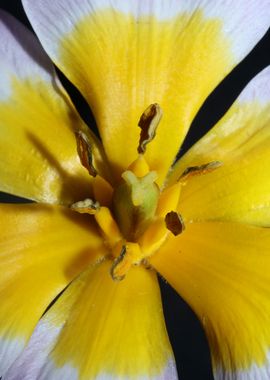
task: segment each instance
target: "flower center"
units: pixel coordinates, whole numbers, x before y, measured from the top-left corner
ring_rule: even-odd
[[[176,184],[161,191],[156,183],[157,176],[156,172],[150,170],[144,156],[146,145],[152,141],[155,136],[156,130],[162,116],[162,111],[156,103],[148,107],[142,115],[138,124],[141,130],[137,159],[122,173],[121,180],[114,189],[105,179],[100,176],[94,166],[91,146],[86,135],[82,132],[76,133],[78,153],[82,164],[94,178],[93,182],[94,194],[95,199],[87,199],[73,204],[71,208],[76,211],[93,215],[102,232],[106,246],[112,259],[111,275],[114,280],[122,280],[132,265],[147,264],[147,258],[155,253],[166,240],[169,234],[178,235],[183,232],[185,227],[182,216],[176,211],[178,206],[181,189],[189,177],[199,174],[203,174],[213,170],[221,164],[217,161],[205,165],[187,168]]]
[[[152,171],[142,177],[138,177],[131,170],[127,170],[122,175],[122,182],[115,188],[113,196],[113,213],[117,222],[121,232],[127,240],[135,242],[142,234],[154,219],[160,191],[156,183],[154,182],[157,177],[156,173]]]

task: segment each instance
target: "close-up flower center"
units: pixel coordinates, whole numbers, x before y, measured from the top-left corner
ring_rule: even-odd
[[[174,380],[180,379],[217,380],[270,380],[270,153],[270,94],[269,39],[270,0],[16,0],[2,0],[0,6],[0,221],[0,380]]]
[[[141,129],[140,139],[137,150],[139,155],[134,162],[122,173],[120,181],[113,186],[105,179],[98,174],[93,162],[91,145],[86,135],[80,131],[76,136],[77,140],[78,153],[82,164],[94,178],[94,198],[89,198],[75,203],[70,207],[77,212],[93,215],[104,237],[104,241],[109,251],[109,256],[113,261],[111,269],[112,280],[122,280],[132,265],[141,265],[150,266],[146,259],[153,255],[164,243],[170,233],[176,236],[183,232],[185,228],[184,219],[180,214],[176,212],[181,190],[190,176],[207,173],[219,167],[221,163],[216,161],[197,167],[188,167],[179,178],[177,183],[164,189],[160,189],[156,181],[158,177],[156,171],[151,171],[144,156],[146,145],[154,139],[158,125],[162,116],[162,110],[158,104],[151,104],[143,113],[138,124]]]

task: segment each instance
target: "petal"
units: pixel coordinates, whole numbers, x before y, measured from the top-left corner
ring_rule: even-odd
[[[0,210],[1,231],[0,242],[0,265],[1,269],[0,286],[0,378],[23,348],[30,336],[35,326],[45,309],[63,288],[89,264],[103,253],[102,242],[90,219],[61,207],[31,204],[32,205],[1,205]]]
[[[215,171],[204,176],[190,179],[182,192],[179,207],[179,211],[186,223],[190,222],[212,220],[239,222],[263,226],[270,226],[270,194],[269,190],[270,186],[269,149],[269,137],[266,141],[260,144],[246,154],[235,159],[228,161]]]
[[[270,65],[252,79],[229,110],[217,124],[182,157],[178,160],[173,169],[169,174],[167,184],[169,185],[175,182],[187,167],[199,165],[218,160],[223,162],[229,160],[233,157],[243,156],[253,148],[259,145],[259,143],[269,139],[270,133],[269,129],[270,119]]]
[[[270,9],[268,1],[242,0],[237,2],[229,1],[158,1],[84,0],[79,3],[75,0],[59,0],[52,2],[48,0],[23,0],[24,8],[43,45],[54,61],[82,92],[92,108],[98,124],[106,152],[118,175],[136,158],[139,139],[138,120],[145,108],[152,103],[159,103],[164,111],[164,116],[158,129],[156,138],[147,149],[146,157],[152,169],[157,170],[159,174],[159,183],[162,183],[194,116],[208,95],[219,82],[251,49],[266,31],[269,24]],[[166,142],[166,155],[160,154],[163,150]]]
[[[74,130],[87,128],[83,124],[60,85],[55,76],[53,66],[34,35],[10,15],[1,10],[0,15],[0,52],[1,56],[0,71],[0,152],[1,156],[0,167],[0,190],[20,196],[47,203],[69,203],[89,196],[89,189],[91,185],[91,180],[86,170],[81,165],[77,154]],[[91,136],[97,160],[101,161],[99,149]]]
[[[25,378],[33,380],[58,379],[86,380],[91,379],[117,379],[121,380],[138,379],[177,380],[173,356],[165,327],[159,289],[155,273],[140,267],[133,268],[123,282],[114,282],[111,278],[109,272],[111,263],[106,261],[89,269],[75,281],[69,287],[46,314],[38,325],[27,347],[8,374],[6,380],[17,379],[19,374]]]
[[[235,221],[264,226],[270,226],[270,176],[269,157],[270,135],[270,66],[263,71],[250,83],[225,117],[177,163],[169,185],[189,166],[194,166],[213,161],[219,160],[224,164],[214,171],[206,175],[194,177],[188,180],[182,191],[179,206],[179,210],[186,221],[218,220],[225,221]]]
[[[266,228],[253,227],[240,224],[210,222],[208,223],[195,223],[188,226],[183,234],[169,240],[167,245],[156,255],[152,257],[151,261],[154,266],[170,283],[189,304],[199,317],[205,329],[210,345],[215,379],[222,380],[269,380],[270,368],[269,356],[270,342],[270,300],[269,296],[270,290],[270,230]]]

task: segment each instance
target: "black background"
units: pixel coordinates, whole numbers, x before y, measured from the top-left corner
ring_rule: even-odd
[[[210,361],[209,350],[205,336],[199,322],[193,312],[171,287],[162,280],[160,280],[165,316],[170,339],[173,347],[177,363],[179,375],[181,380],[213,380]],[[206,133],[218,120],[226,111],[240,92],[252,77],[266,66],[270,64],[270,34],[269,31],[253,50],[232,72],[215,90],[207,99],[193,122],[185,141],[179,153],[179,157],[196,141]],[[61,77],[81,115],[87,123],[93,125],[93,117],[91,111],[78,91],[62,76]],[[0,8],[7,10],[20,20],[31,29],[19,0],[0,0]],[[26,201],[6,194],[0,193],[0,202],[11,202]]]

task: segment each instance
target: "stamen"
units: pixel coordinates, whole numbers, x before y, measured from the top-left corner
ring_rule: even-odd
[[[93,164],[93,157],[91,145],[88,138],[86,134],[81,131],[78,131],[77,133],[76,131],[77,150],[82,164],[88,171],[91,176],[95,177],[97,174],[97,172]]]
[[[119,230],[118,226],[113,217],[110,211],[107,207],[100,207],[100,208],[96,214],[95,213],[95,218],[104,235],[106,240],[112,248],[114,246],[122,239],[122,236]]]
[[[96,176],[93,181],[93,190],[95,199],[103,206],[110,207],[111,205],[113,193],[113,189],[111,185],[102,177],[100,175],[96,175]]]
[[[165,220],[166,226],[169,231],[170,231],[176,236],[180,234],[184,231],[185,227],[184,222],[180,214],[174,211],[171,211],[166,215]]]
[[[134,265],[138,265],[141,261],[143,258],[143,256],[139,246],[137,243],[128,242],[122,246],[120,253],[113,262],[110,272],[111,275],[114,281],[120,281],[124,279],[127,273],[133,264]]]
[[[114,260],[111,268],[110,271],[111,276],[114,281],[120,281],[124,279],[126,274],[126,269],[129,269],[131,265],[130,263],[129,261],[125,260],[124,261],[127,251],[125,244],[122,248],[122,249],[119,256]],[[130,264],[130,265],[127,265],[125,269],[125,265],[126,264]],[[124,264],[124,265],[120,265],[123,264]],[[122,268],[122,272],[121,270]]]
[[[168,235],[168,231],[167,229],[163,218],[158,218],[151,223],[144,233],[138,240],[138,242],[140,246],[143,253],[144,257],[148,257],[155,253],[166,240]]]
[[[158,125],[159,124],[162,117],[162,110],[160,106],[156,103],[151,105],[143,112],[143,113],[139,121],[138,125],[141,129],[140,139],[138,148],[137,149],[138,153],[145,153],[146,147],[147,144],[153,140],[156,134],[156,130]]]
[[[100,209],[100,205],[99,202],[95,201],[94,201],[91,199],[87,198],[87,199],[75,203],[71,205],[71,209],[75,211],[83,214],[86,213],[92,215],[96,214],[96,212]]]
[[[218,161],[214,161],[209,163],[198,166],[196,166],[188,167],[182,174],[178,179],[177,181],[184,182],[189,178],[193,176],[202,175],[209,173],[215,170],[221,166],[222,166],[222,162]]]
[[[167,188],[162,191],[160,195],[156,213],[159,217],[163,217],[164,218],[169,211],[177,208],[179,202],[180,194],[182,187],[180,183],[176,183],[176,184]]]

